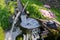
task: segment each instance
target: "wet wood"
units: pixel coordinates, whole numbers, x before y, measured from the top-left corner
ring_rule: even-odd
[[[51,31],[52,29],[45,24],[45,23],[49,21],[49,20],[40,19],[36,19],[38,20],[42,23],[42,27],[47,29],[51,34],[52,32]],[[60,25],[60,23],[58,21],[54,20],[55,24],[56,22],[57,28],[53,30],[60,31],[57,29]],[[52,19],[52,21],[53,21],[53,20]]]

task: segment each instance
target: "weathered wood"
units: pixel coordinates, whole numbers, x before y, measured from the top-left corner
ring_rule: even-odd
[[[59,26],[60,26],[60,22],[56,20],[51,20],[53,21]],[[48,22],[50,20],[38,19],[39,20],[43,22]]]
[[[58,20],[53,20],[54,22],[60,26],[60,22],[56,21]]]

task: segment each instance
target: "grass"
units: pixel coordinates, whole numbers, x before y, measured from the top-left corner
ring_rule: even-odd
[[[5,0],[0,0],[0,40],[4,40],[4,31],[9,28],[10,24],[9,22],[9,18],[12,14],[14,10],[14,7],[11,5],[14,4],[10,2],[9,5],[7,5],[5,4]]]
[[[29,10],[30,16],[30,17],[35,18],[37,18],[42,19],[40,18],[44,19],[46,18],[42,16],[39,10],[40,9],[48,9],[44,7],[42,2],[41,2],[38,0],[22,0],[23,5],[25,6],[26,2],[29,1],[29,3],[26,9],[28,12]],[[60,14],[60,9],[58,9],[53,7],[50,9],[56,16],[56,20],[60,21],[60,15],[59,12]]]
[[[56,16],[56,21],[57,19],[60,23],[60,9],[58,9],[53,7],[50,9]]]
[[[38,19],[42,18],[43,18],[43,17],[40,12],[39,9],[44,8],[42,9],[46,9],[43,7],[43,3],[39,2],[39,0],[22,0],[23,5],[25,6],[26,2],[29,1],[28,6],[26,8],[27,11],[29,11],[30,17],[35,18],[40,18]]]
[[[9,24],[8,21],[8,14],[9,16],[8,11],[5,7],[6,6],[4,0],[0,0],[0,40],[4,40],[4,30],[2,29],[6,29],[8,24]]]

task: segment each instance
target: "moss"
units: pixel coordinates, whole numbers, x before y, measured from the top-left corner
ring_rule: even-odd
[[[4,40],[4,32],[2,28],[1,27],[0,25],[0,40]]]

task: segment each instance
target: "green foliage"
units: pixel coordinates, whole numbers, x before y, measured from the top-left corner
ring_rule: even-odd
[[[9,28],[9,26],[11,26],[9,22],[9,18],[14,12],[14,4],[13,6],[14,2],[10,2],[7,6],[5,3],[5,0],[0,0],[0,40],[4,40],[4,31],[2,30],[5,30]]]
[[[8,5],[7,5],[10,13],[13,14],[15,9],[14,9],[16,4],[18,3],[11,1],[10,1]]]
[[[14,4],[16,4],[16,2],[10,2],[8,3],[10,4],[6,5],[4,0],[0,0],[0,26],[4,29],[5,29],[9,28],[10,24],[9,22],[9,18],[14,12]]]
[[[56,21],[57,19],[60,23],[60,9],[58,9],[53,7],[50,9],[56,16]]]
[[[14,12],[15,5],[13,5],[17,3],[16,2],[10,1],[8,5],[5,4],[5,0],[0,0],[0,32],[1,36],[0,34],[0,40],[4,40],[4,34],[3,29],[5,29],[9,28],[10,24],[9,22],[9,18]],[[21,0],[24,6],[25,6],[26,2],[29,1],[29,3],[26,9],[28,12],[29,10],[30,16],[30,17],[34,18],[38,18],[41,19],[41,18],[45,19],[46,18],[42,16],[40,12],[40,9],[45,9],[47,8],[43,7],[43,3],[42,3],[38,0]],[[59,12],[60,14],[60,9],[53,8],[49,9],[56,14],[55,15],[58,17],[56,18],[59,22],[60,20],[60,16]],[[55,34],[55,33],[54,32],[54,34]],[[19,39],[19,38],[18,37],[18,39]],[[22,38],[21,37],[21,39],[22,39]]]
[[[5,0],[0,0],[0,40],[4,40],[4,31],[2,30],[5,30],[9,28],[10,25],[9,21],[9,17],[13,14],[10,13],[14,13],[14,9],[13,2],[11,2],[7,5],[5,4]]]
[[[0,0],[0,9],[3,9],[6,5],[5,4],[5,0]]]
[[[7,9],[5,8],[1,10],[0,11],[0,23],[1,25],[0,26],[4,28],[3,29],[7,28],[9,24],[8,19],[8,18],[10,14],[9,14]]]
[[[8,11],[7,7],[4,0],[2,0],[4,1],[0,0],[1,4],[0,2],[1,6],[0,4],[0,27],[4,28],[3,29],[7,28],[9,24],[8,19],[9,15],[10,15]]]
[[[30,17],[35,18],[43,18],[43,17],[40,12],[39,9],[41,9],[43,7],[43,3],[39,2],[39,0],[21,0],[24,6],[25,6],[26,2],[29,1],[29,3],[26,9],[28,12],[29,10],[30,16]]]
[[[29,10],[30,16],[30,17],[37,18],[42,19],[40,18],[47,19],[43,16],[42,16],[39,10],[40,9],[48,9],[44,7],[43,4],[44,3],[42,3],[38,0],[21,0],[24,6],[25,6],[26,2],[29,1],[29,3],[26,9],[28,12]],[[60,9],[58,9],[53,7],[50,9],[56,16],[56,20],[60,21],[60,15],[59,12],[60,14]]]
[[[0,26],[0,40],[4,40],[4,32],[2,28]]]

